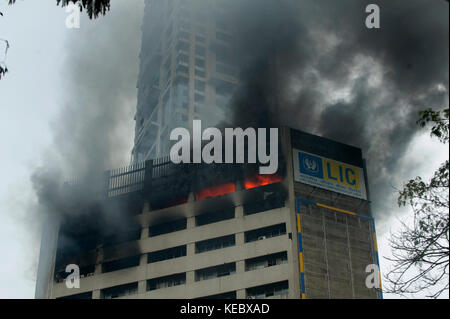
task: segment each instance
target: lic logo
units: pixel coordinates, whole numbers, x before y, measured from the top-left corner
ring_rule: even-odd
[[[318,170],[318,163],[314,159],[310,159],[305,157],[303,160],[303,164],[305,169],[309,171],[313,174],[316,174]]]
[[[304,153],[300,152],[299,151],[299,155],[300,171],[301,173],[305,174],[319,178],[323,178],[323,170],[322,159],[319,157]]]

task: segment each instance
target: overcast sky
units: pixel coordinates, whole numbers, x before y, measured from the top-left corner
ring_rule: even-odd
[[[4,17],[0,17],[0,38],[9,39],[11,46],[6,61],[10,72],[0,82],[0,175],[2,180],[0,187],[0,298],[34,298],[35,276],[39,244],[38,235],[32,225],[36,218],[33,214],[36,199],[31,186],[30,177],[35,168],[45,162],[53,143],[55,123],[65,104],[72,102],[73,96],[68,90],[66,78],[73,76],[74,66],[67,64],[72,52],[68,52],[68,48],[81,47],[96,47],[95,36],[81,41],[77,34],[80,30],[65,28],[65,21],[67,14],[65,10],[55,5],[55,0],[42,0],[38,1],[20,1],[12,7],[6,6],[4,0],[0,5],[0,11],[4,13]],[[418,175],[428,177],[449,156],[448,151],[435,140],[430,139],[428,132],[424,132],[413,139],[401,161],[408,170],[398,172],[400,178],[404,179]],[[391,206],[393,217],[377,220],[377,227],[382,270],[386,270],[389,265],[382,257],[389,255],[387,240],[390,230],[398,229],[398,221],[408,215],[408,209],[399,210],[393,200]],[[123,141],[118,149],[121,154],[114,164],[118,166],[127,165],[132,144],[134,124],[132,119],[135,102],[132,98],[125,97],[124,120],[120,123]],[[81,27],[93,28],[97,25],[111,23],[108,16],[93,22],[88,22],[83,18]],[[136,47],[131,49],[133,62],[137,65],[138,60],[140,29],[134,26],[136,33]],[[126,2],[140,10],[142,0]],[[92,63],[102,63],[102,55],[92,56]],[[4,57],[0,52],[0,61]],[[402,185],[385,185],[389,187]],[[130,88],[136,84],[131,82]]]

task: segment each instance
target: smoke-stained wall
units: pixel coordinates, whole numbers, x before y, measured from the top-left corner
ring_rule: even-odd
[[[143,1],[133,1],[133,6],[127,1],[114,0],[111,11],[96,20],[90,20],[82,13],[80,29],[67,29],[65,68],[59,71],[64,74],[64,91],[59,93],[65,102],[58,116],[52,124],[53,142],[45,157],[41,166],[35,170],[31,178],[39,203],[39,207],[35,207],[36,213],[41,215],[41,219],[44,224],[48,218],[64,222],[71,220],[71,231],[89,229],[90,232],[102,235],[122,228],[125,220],[119,207],[106,207],[99,199],[105,181],[103,172],[108,169],[128,165],[132,143],[132,124],[136,101],[136,84],[138,72],[138,59],[140,43],[140,30],[143,8]],[[65,192],[65,183],[74,179],[83,186],[75,196]],[[81,246],[77,239],[73,238],[63,232],[59,235],[75,246]],[[49,242],[41,244],[52,252],[55,241],[44,237]],[[38,280],[37,288],[43,290],[39,283],[41,276]],[[77,219],[78,223],[72,224]]]

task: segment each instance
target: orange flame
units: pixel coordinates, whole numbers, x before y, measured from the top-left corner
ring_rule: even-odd
[[[282,181],[283,179],[279,174],[267,175],[261,175],[257,174],[257,175],[247,179],[244,181],[244,185],[245,189],[250,189],[266,185],[277,183]]]
[[[209,197],[215,197],[235,192],[235,184],[233,183],[228,183],[220,185],[211,187],[198,191],[196,195],[197,200],[201,200],[205,199]]]

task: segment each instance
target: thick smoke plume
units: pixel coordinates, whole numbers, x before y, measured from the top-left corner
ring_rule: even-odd
[[[61,94],[64,104],[58,117],[52,125],[54,143],[42,166],[33,173],[32,181],[40,206],[40,213],[48,220],[58,220],[64,224],[70,219],[71,223],[61,234],[62,241],[75,247],[83,245],[71,236],[77,232],[104,236],[127,227],[127,219],[122,218],[121,207],[111,205],[107,207],[102,199],[105,180],[103,172],[109,169],[128,165],[132,145],[133,119],[136,103],[136,86],[141,33],[140,29],[143,12],[143,1],[136,1],[130,6],[128,1],[113,1],[111,11],[96,20],[90,20],[83,15],[79,29],[67,29],[67,37],[65,67],[61,72],[65,75],[64,84],[65,90]],[[72,189],[67,193],[66,181],[82,186]],[[77,220],[78,215],[84,218]]]
[[[279,0],[244,0],[234,2],[239,49],[236,55],[241,68],[241,88],[233,98],[234,123],[243,126],[275,126],[286,125],[362,148],[367,161],[373,211],[377,217],[386,216],[395,204],[395,190],[392,185],[399,186],[403,181],[398,173],[404,169],[402,159],[410,143],[419,131],[416,121],[420,110],[430,107],[441,109],[448,106],[449,17],[447,1],[406,0],[401,1],[311,0]],[[365,25],[366,16],[365,9],[369,3],[377,3],[381,10],[381,29],[368,29]],[[410,173],[415,174],[412,167]]]

